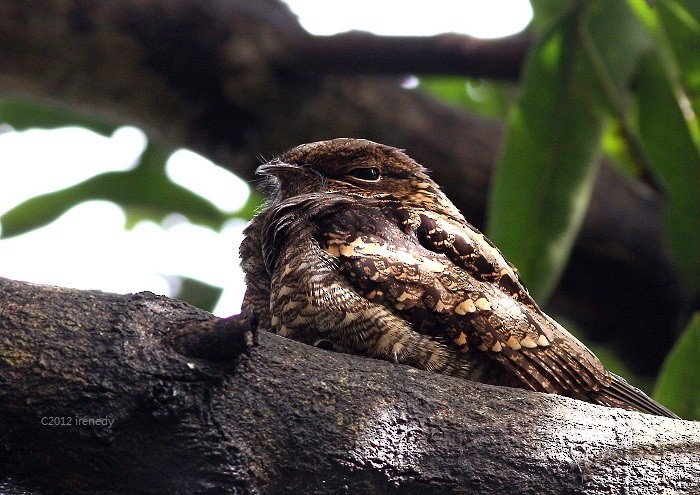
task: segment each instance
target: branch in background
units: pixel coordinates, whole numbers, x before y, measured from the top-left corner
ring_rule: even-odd
[[[304,37],[294,44],[288,57],[282,64],[293,71],[309,71],[314,73],[352,75],[363,74],[402,75],[411,74],[466,75],[501,80],[515,81],[519,78],[524,59],[530,45],[529,36],[521,35],[492,40],[485,40],[457,34],[447,34],[429,37],[392,37],[378,36],[367,33],[353,32],[325,37]]]
[[[0,462],[0,481],[46,493],[302,493],[451,494],[461,490],[474,494],[647,493],[663,488],[674,493],[696,493],[700,488],[700,423],[651,416],[598,406],[557,396],[478,384],[386,362],[325,351],[264,332],[250,356],[217,363],[185,357],[172,351],[167,338],[183,324],[210,321],[211,315],[174,300],[145,293],[126,296],[42,286],[0,279]]]

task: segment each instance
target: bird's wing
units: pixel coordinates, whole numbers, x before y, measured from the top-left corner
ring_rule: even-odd
[[[413,220],[416,235],[420,243],[426,248],[434,252],[445,254],[454,264],[467,271],[470,275],[479,280],[496,284],[498,287],[513,298],[531,306],[537,306],[536,302],[530,296],[520,277],[516,267],[506,260],[498,248],[477,229],[465,221],[456,221],[427,211],[417,215]]]
[[[523,284],[515,267],[508,262],[494,244],[476,229],[465,222],[456,222],[429,212],[418,214],[415,231],[421,245],[432,252],[446,256],[452,264],[466,271],[474,278],[487,283],[498,306],[487,312],[475,314],[471,323],[480,334],[495,336],[493,346],[503,348],[504,340],[512,352],[493,352],[493,347],[489,349],[493,358],[529,382],[537,375],[533,368],[549,380],[555,389],[575,392],[596,390],[611,383],[611,377],[600,362],[589,350],[567,331],[542,311],[531,297]],[[549,389],[543,381],[537,389]],[[532,339],[539,345],[532,346]]]
[[[512,374],[514,384],[539,391],[573,394],[597,389],[610,383],[611,377],[595,356],[572,336],[540,311],[534,304],[529,304],[529,296],[510,267],[496,250],[482,257],[491,264],[495,278],[474,276],[481,262],[473,258],[459,258],[448,254],[449,247],[473,244],[468,232],[448,231],[438,223],[419,227],[417,236],[406,232],[380,212],[358,208],[340,212],[319,228],[319,240],[328,253],[338,259],[338,267],[356,290],[371,301],[383,304],[411,323],[417,331],[443,341],[447,346],[456,347],[461,351],[489,356]],[[509,281],[507,287],[500,284],[507,277]],[[503,375],[502,371],[493,370],[494,376]],[[437,239],[450,241],[440,244]]]

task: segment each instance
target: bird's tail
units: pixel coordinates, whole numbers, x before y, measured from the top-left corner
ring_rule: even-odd
[[[612,373],[612,381],[610,385],[599,390],[589,393],[590,400],[594,403],[610,407],[616,407],[661,416],[679,419],[679,417],[667,408],[649,397],[643,392],[637,388],[631,385],[624,379]]]

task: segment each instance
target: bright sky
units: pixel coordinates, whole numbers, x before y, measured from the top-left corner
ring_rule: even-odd
[[[361,30],[383,35],[403,35],[424,36],[450,32],[456,32],[484,38],[494,38],[516,33],[524,29],[532,17],[532,10],[528,0],[437,0],[408,2],[396,0],[284,0],[297,15],[302,26],[313,34],[330,35],[350,30]]]
[[[143,221],[130,231],[124,231],[125,215],[115,204],[95,201],[78,205],[49,225],[21,236],[0,240],[0,276],[39,283],[123,293],[148,290],[159,294],[174,295],[178,290],[177,276],[187,276],[225,289],[214,312],[222,317],[239,312],[244,288],[237,255],[243,222],[231,222],[219,232],[189,224],[185,219],[172,216],[161,225]],[[80,128],[0,133],[0,215],[28,198],[75,184],[101,173],[132,168],[145,146],[146,138],[140,130],[124,126],[108,138]],[[401,2],[388,0],[287,0],[305,28],[314,34],[332,34],[354,29],[389,35],[429,35],[444,32],[461,32],[481,37],[503,36],[523,30],[532,14],[528,0],[509,0]],[[246,184],[222,168],[186,149],[172,154],[168,164],[168,173],[171,179],[209,199],[224,211],[234,211],[244,203],[249,190]]]

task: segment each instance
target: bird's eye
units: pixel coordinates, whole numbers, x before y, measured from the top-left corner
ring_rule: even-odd
[[[374,182],[378,181],[380,177],[380,173],[378,168],[374,167],[362,167],[350,170],[347,174],[348,176],[365,181],[370,181]]]

